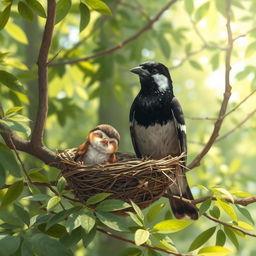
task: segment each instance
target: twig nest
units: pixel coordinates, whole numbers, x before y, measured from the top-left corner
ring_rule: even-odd
[[[131,200],[137,204],[142,209],[148,206],[161,197],[169,186],[175,181],[175,170],[180,164],[180,160],[182,156],[174,157],[168,156],[160,160],[144,159],[137,159],[133,155],[121,153],[118,153],[117,158],[119,161],[111,164],[103,165],[85,165],[80,162],[73,161],[75,149],[67,150],[59,154],[62,163],[60,168],[70,187],[79,201],[84,202],[90,197],[99,193],[112,193],[109,198],[122,200],[128,202]]]

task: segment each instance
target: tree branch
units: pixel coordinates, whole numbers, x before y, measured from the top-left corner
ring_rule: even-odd
[[[159,20],[159,19],[162,15],[167,9],[178,1],[179,0],[173,0],[168,3],[156,14],[154,18],[150,19],[150,20],[146,25],[133,35],[115,46],[105,50],[101,51],[89,56],[81,58],[67,60],[58,62],[50,63],[49,66],[56,66],[63,65],[72,64],[80,62],[85,61],[109,54],[110,54],[122,48],[126,45],[132,41],[136,39],[140,36],[145,32],[150,29],[151,29],[154,23]]]
[[[48,0],[47,15],[46,23],[41,46],[38,58],[38,82],[39,90],[38,99],[39,103],[37,117],[34,129],[32,135],[31,141],[25,140],[17,135],[15,132],[0,125],[0,129],[4,131],[0,133],[9,149],[16,149],[27,153],[31,155],[36,157],[41,160],[45,163],[53,166],[57,166],[57,162],[60,161],[55,153],[50,150],[43,145],[42,139],[47,115],[48,107],[48,92],[47,88],[48,84],[47,69],[47,58],[51,42],[54,24],[55,10],[56,3],[55,0]]]
[[[143,244],[139,246],[147,248],[154,250],[159,251],[166,253],[170,255],[183,256],[192,256],[192,254],[183,254],[176,252],[171,251],[160,248],[146,244]],[[103,233],[108,235],[109,236],[124,242],[134,244],[135,246],[135,242],[132,240],[127,239],[114,234],[110,232],[100,228],[97,228],[97,230]]]
[[[252,197],[242,198],[234,198],[233,202],[230,198],[226,197],[222,197],[224,200],[230,203],[238,204],[243,206],[247,206],[248,205],[256,202],[256,196],[250,196]],[[215,196],[207,196],[193,200],[190,200],[191,203],[195,205],[203,202],[209,199],[213,200],[217,200]]]
[[[255,89],[241,101],[233,108],[224,115],[223,118],[225,118],[236,110],[251,97],[256,91],[256,89]],[[192,120],[207,120],[214,121],[218,119],[219,118],[213,117],[193,117],[185,116],[185,118]]]
[[[41,45],[37,62],[38,66],[38,85],[39,89],[38,96],[38,109],[34,128],[32,133],[31,144],[34,148],[43,146],[43,135],[47,116],[48,110],[48,72],[47,63],[48,55],[51,44],[55,18],[56,0],[48,0],[47,11],[47,18],[44,31]]]
[[[245,235],[251,236],[252,237],[256,237],[256,234],[254,234],[247,232],[240,228],[228,223],[226,223],[207,214],[206,213],[202,215],[206,216],[205,217],[215,222],[223,225],[228,227],[239,231]]]
[[[222,117],[224,116],[226,112],[229,99],[231,95],[231,90],[232,88],[230,84],[230,77],[231,65],[230,65],[233,46],[232,32],[231,27],[231,1],[233,0],[227,0],[226,12],[227,18],[226,28],[227,28],[228,45],[226,50],[225,67],[225,90],[222,103],[221,106],[218,117],[218,120],[215,122],[213,132],[205,146],[202,150],[194,159],[188,166],[189,169],[193,169],[195,167],[199,166],[200,164],[201,159],[208,153],[219,134],[224,118]]]
[[[246,122],[256,113],[256,109],[255,109],[251,112],[240,122],[232,129],[223,135],[217,138],[215,142],[218,142],[224,139],[228,136],[234,132],[238,129]]]

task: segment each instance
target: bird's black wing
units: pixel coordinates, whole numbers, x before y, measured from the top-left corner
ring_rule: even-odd
[[[187,145],[186,132],[186,128],[185,124],[184,115],[180,104],[178,100],[174,97],[173,98],[171,102],[171,106],[173,117],[175,124],[176,129],[178,138],[180,144],[180,148],[181,152],[184,152],[185,154],[184,158],[182,159],[184,163],[184,165],[186,165],[187,153]]]
[[[129,118],[130,124],[130,132],[133,146],[137,157],[141,158],[142,157],[137,145],[136,142],[135,126],[135,117],[134,119],[135,111],[135,103],[133,102],[132,106],[131,106]]]

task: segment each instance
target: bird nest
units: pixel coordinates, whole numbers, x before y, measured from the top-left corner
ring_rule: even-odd
[[[128,154],[117,153],[117,157],[118,161],[112,164],[100,165],[85,165],[78,161],[74,162],[74,156],[75,148],[70,151],[65,151],[59,154],[61,161],[61,165],[60,167],[62,174],[66,179],[69,186],[72,190],[79,201],[85,203],[88,198],[99,193],[111,193],[109,198],[122,200],[129,203],[131,200],[137,204],[141,209],[145,208],[161,197],[165,192],[167,188],[175,182],[175,170],[179,167],[182,156],[174,157],[168,156],[159,160],[147,159],[138,159]]]

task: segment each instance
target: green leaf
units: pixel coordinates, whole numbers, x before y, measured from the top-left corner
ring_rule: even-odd
[[[144,220],[144,216],[142,212],[138,206],[131,200],[130,201],[132,206],[135,212],[139,218],[143,223]]]
[[[22,180],[16,182],[9,187],[6,193],[3,198],[2,202],[1,207],[7,206],[8,205],[18,198],[21,194],[23,190],[24,185]]]
[[[103,14],[110,15],[112,15],[110,8],[102,1],[98,0],[82,0],[82,2],[89,6],[92,9]]]
[[[93,241],[94,241],[96,233],[96,227],[95,227],[88,233],[87,233],[84,231],[82,235],[83,246],[86,248],[87,248],[89,244]]]
[[[210,198],[208,199],[201,204],[199,208],[199,215],[203,215],[210,207],[211,206],[211,202],[212,202]]]
[[[201,67],[200,63],[196,62],[198,61],[190,60],[189,62],[191,66],[197,70],[203,70],[202,65]]]
[[[76,246],[82,238],[84,232],[81,226],[79,226],[79,227],[75,229],[69,234],[70,233],[66,233],[60,238],[60,242],[67,248],[70,248]]]
[[[71,7],[71,0],[60,0],[57,2],[56,9],[56,13],[55,24],[59,23],[68,13]]]
[[[7,71],[0,70],[0,83],[1,83],[6,86],[10,89],[12,90],[16,90],[20,91],[21,87],[21,84],[15,76],[10,73],[6,72]]]
[[[152,238],[156,239],[157,243],[157,247],[164,249],[166,249],[172,251],[177,252],[177,250],[173,242],[170,238],[169,236],[165,235],[164,236],[161,234],[152,234]]]
[[[57,256],[66,255],[70,255],[67,248],[64,247],[58,240],[51,238],[47,235],[40,233],[32,235],[31,238],[31,242],[33,245],[33,249],[34,247],[37,252],[37,255]]]
[[[22,198],[22,200],[26,200],[37,201],[48,201],[50,197],[49,195],[45,194],[34,194],[36,195],[27,196]]]
[[[35,0],[26,0],[26,1],[31,9],[38,15],[41,17],[45,18],[47,17],[45,12],[44,8],[39,1]]]
[[[14,204],[14,209],[18,217],[28,226],[30,225],[30,218],[29,214],[24,208],[17,204]]]
[[[230,240],[234,245],[237,249],[238,251],[239,247],[239,243],[235,233],[234,233],[233,229],[228,227],[224,226],[224,231]]]
[[[143,223],[137,216],[137,215],[132,212],[127,212],[127,213],[135,223],[139,226],[143,227]]]
[[[29,126],[23,123],[17,122],[13,120],[7,119],[9,120],[0,120],[0,124],[9,129],[15,131],[23,133],[27,135],[28,136],[30,135],[31,131]]]
[[[87,206],[88,205],[96,204],[102,201],[111,195],[113,193],[99,193],[95,195],[90,197],[86,202]]]
[[[203,232],[197,236],[191,244],[188,251],[192,251],[198,248],[208,241],[210,238],[214,233],[216,229],[216,225],[215,227],[212,227]]]
[[[152,221],[156,220],[157,217],[164,207],[166,205],[163,203],[160,203],[156,204],[150,207],[150,208],[146,216],[147,221],[150,222],[154,222]]]
[[[48,211],[55,207],[61,200],[62,199],[58,196],[56,196],[52,197],[48,202],[47,205],[46,209],[47,207],[47,211]]]
[[[192,224],[192,222],[187,220],[182,220],[170,219],[172,220],[168,220],[162,221],[156,224],[153,228],[155,230],[159,233],[165,234],[177,232],[185,228],[191,224]]]
[[[88,211],[89,212],[86,212],[81,215],[80,216],[80,221],[81,225],[84,229],[87,232],[85,233],[89,233],[92,230],[95,225],[95,223],[96,223],[94,214]]]
[[[250,44],[246,49],[245,54],[245,58],[249,58],[250,57],[255,53],[256,49],[256,42],[254,42]]]
[[[137,229],[134,236],[135,243],[138,247],[139,246],[145,243],[148,239],[150,235],[149,231],[147,230],[141,229]]]
[[[218,207],[216,206],[214,206],[209,212],[211,216],[217,219],[220,217],[220,211]]]
[[[239,205],[235,205],[240,212],[244,216],[254,225],[255,223],[249,211],[244,207]]]
[[[33,252],[31,243],[27,240],[29,239],[24,238],[21,244],[21,255],[24,256],[34,256],[34,253]]]
[[[128,230],[128,229],[126,225],[122,219],[111,213],[105,212],[96,212],[96,215],[101,222],[108,227],[114,230],[122,232],[123,231],[127,232]]]
[[[88,5],[86,5],[81,2],[79,6],[80,14],[80,24],[79,29],[80,27],[80,32],[81,32],[86,28],[89,23],[90,19],[90,11],[87,6]]]
[[[47,230],[54,225],[64,220],[65,219],[71,214],[76,211],[77,211],[77,207],[72,207],[74,208],[71,208],[67,210],[62,211],[52,216],[47,222],[46,230]]]
[[[185,10],[190,14],[192,14],[192,13],[194,9],[194,4],[193,0],[185,0],[184,2],[185,6]]]
[[[161,50],[165,58],[169,59],[171,54],[171,47],[168,41],[164,35],[165,34],[159,33],[158,32],[158,36],[157,41],[159,44]]]
[[[209,189],[204,186],[200,184],[196,186],[198,187],[198,188],[205,191],[209,191]]]
[[[71,233],[72,231],[80,226],[81,226],[81,222],[79,216],[79,214],[77,213],[72,213],[68,218],[66,222],[65,226],[67,230],[67,232]]]
[[[62,237],[66,232],[66,228],[62,225],[58,224],[53,225],[52,227],[47,230],[46,229],[46,223],[44,223],[39,225],[38,224],[38,229],[42,232],[48,235],[53,237],[58,238]]]
[[[20,122],[30,122],[31,120],[25,116],[18,114],[16,114],[14,115],[10,117],[9,116],[7,120],[15,121]]]
[[[11,114],[15,113],[23,109],[23,107],[21,106],[15,106],[17,107],[13,107],[7,110],[5,114],[7,116]]]
[[[216,236],[216,245],[220,246],[224,246],[226,241],[226,236],[223,230],[219,229]]]
[[[2,255],[7,256],[12,255],[18,250],[20,243],[20,237],[16,236],[4,235],[0,235],[0,255]]]
[[[219,246],[207,246],[209,247],[205,247],[200,250],[199,249],[198,255],[207,256],[224,256],[229,254],[233,252],[232,251],[226,248]]]
[[[23,18],[27,20],[32,22],[34,18],[32,10],[30,8],[25,2],[21,1],[18,4],[18,11]]]
[[[243,221],[238,221],[237,224],[237,226],[247,230],[254,230],[254,227],[247,223]]]
[[[212,56],[214,57],[212,57],[210,62],[212,66],[212,70],[214,71],[215,70],[219,67],[219,55],[220,57],[219,53],[217,53]]]
[[[33,182],[37,182],[50,183],[49,179],[44,175],[38,172],[34,173],[29,173],[29,175],[31,179]]]
[[[96,211],[108,212],[113,211],[117,211],[123,209],[130,208],[131,206],[131,205],[127,203],[120,200],[112,199],[108,199],[99,203],[96,208]]]
[[[233,195],[228,191],[226,189],[222,188],[213,188],[212,190],[213,192],[217,192],[224,195],[229,199],[230,199],[230,200],[233,204],[234,200]]]
[[[198,22],[203,18],[205,17],[208,11],[210,6],[210,2],[207,2],[203,4],[198,8],[197,9],[195,15],[195,21]]]
[[[218,206],[224,210],[236,223],[238,220],[237,215],[235,211],[232,206],[222,199],[221,200],[218,196],[217,198],[217,202],[216,202]]]
[[[14,155],[12,151],[6,146],[1,143],[0,144],[0,162],[3,167],[4,165],[4,168],[5,172],[10,173],[14,176],[17,177],[21,177],[21,170],[19,164],[18,164]]]
[[[61,177],[58,181],[57,185],[57,189],[59,193],[62,193],[65,188],[67,185],[66,179],[63,177]]]
[[[9,5],[1,12],[0,17],[0,30],[2,30],[4,28],[8,21],[10,16],[11,6],[12,5]]]

